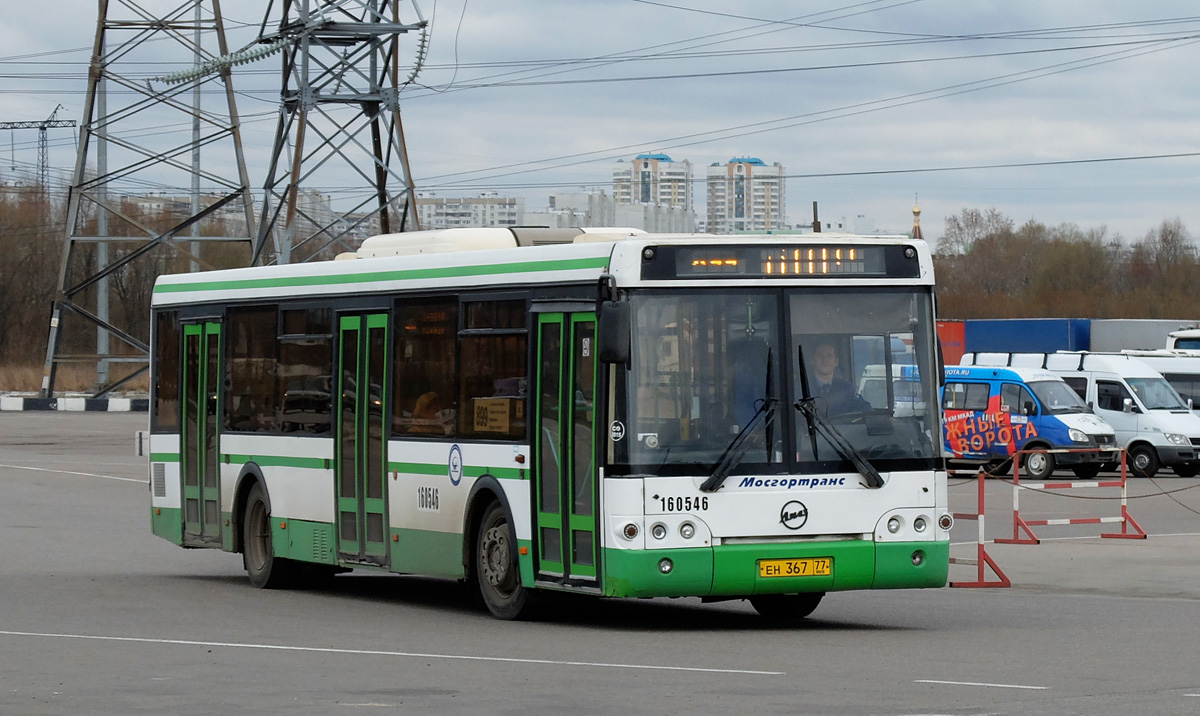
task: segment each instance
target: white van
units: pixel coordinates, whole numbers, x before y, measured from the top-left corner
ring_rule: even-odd
[[[1114,427],[1118,444],[1128,450],[1128,466],[1135,475],[1149,477],[1157,473],[1161,466],[1171,467],[1178,476],[1191,477],[1200,474],[1200,418],[1194,414],[1160,373],[1139,359],[1128,355],[1061,351],[1057,353],[965,353],[962,365],[991,365],[1045,368],[1061,376],[1088,404],[1096,414]]]

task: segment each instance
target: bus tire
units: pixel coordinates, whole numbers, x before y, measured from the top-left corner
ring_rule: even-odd
[[[475,577],[481,598],[491,614],[498,619],[513,620],[521,618],[524,614],[529,601],[529,590],[521,585],[514,532],[503,507],[497,502],[493,502],[486,510],[476,532],[474,557]]]
[[[1048,452],[1032,452],[1025,455],[1023,462],[1024,470],[1027,478],[1040,480],[1051,477],[1056,467],[1056,461],[1054,455]]]
[[[1159,471],[1160,463],[1156,450],[1152,446],[1141,444],[1130,448],[1128,454],[1129,469],[1137,477],[1151,478]]]
[[[295,576],[294,562],[274,556],[271,532],[271,520],[270,507],[261,484],[256,483],[250,490],[247,496],[243,522],[243,563],[252,586],[265,589],[274,589],[289,586]]]
[[[814,593],[757,595],[748,598],[751,605],[761,616],[771,619],[783,621],[800,620],[810,615],[817,607],[824,596],[825,592],[812,592]]]
[[[1101,471],[1103,465],[1099,463],[1082,463],[1071,468],[1076,477],[1083,479],[1095,479]]]

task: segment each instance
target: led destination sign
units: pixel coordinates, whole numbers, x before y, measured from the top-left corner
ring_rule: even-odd
[[[899,245],[826,245],[778,246],[669,246],[649,247],[643,252],[642,279],[759,278],[828,278],[847,277],[876,278],[914,278],[920,275],[916,251],[912,247]]]

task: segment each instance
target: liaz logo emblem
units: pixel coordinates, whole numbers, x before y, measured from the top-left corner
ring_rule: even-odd
[[[780,514],[780,523],[788,529],[793,530],[800,529],[806,523],[808,515],[807,507],[801,502],[792,500],[783,505]]]
[[[451,483],[455,486],[460,484],[463,474],[463,461],[461,448],[456,444],[451,447],[449,455],[448,466],[448,473]]]

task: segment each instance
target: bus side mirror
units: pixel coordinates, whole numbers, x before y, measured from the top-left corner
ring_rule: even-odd
[[[599,358],[602,362],[616,364],[628,364],[631,358],[631,307],[627,301],[600,301],[597,331]]]
[[[1131,398],[1124,398],[1122,403],[1123,407],[1123,412],[1127,413],[1131,413],[1133,410],[1133,402]]]
[[[1025,415],[1033,415],[1037,412],[1035,410],[1035,405],[1033,401],[1025,401],[1023,413]]]

